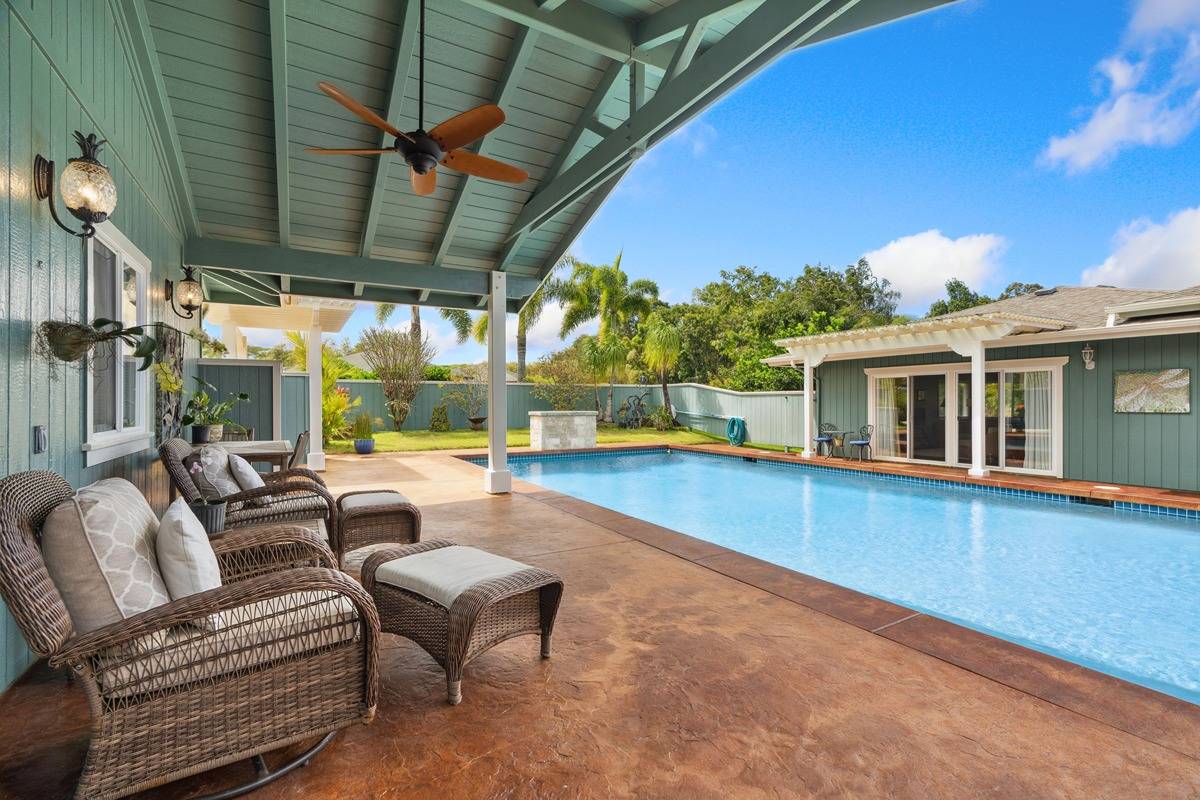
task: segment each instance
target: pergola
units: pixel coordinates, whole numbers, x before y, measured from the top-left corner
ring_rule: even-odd
[[[321,158],[303,147],[387,147],[383,134],[342,110],[316,89],[318,80],[332,81],[405,130],[416,127],[418,0],[205,0],[123,0],[135,23],[129,30],[180,207],[176,210],[186,232],[184,263],[200,268],[207,302],[279,309],[301,297],[489,310],[490,419],[505,420],[505,311],[516,311],[555,265],[637,158],[768,63],[787,52],[950,2],[946,0],[428,0],[427,118],[436,122],[487,101],[504,107],[508,121],[477,143],[478,152],[516,164],[531,174],[523,185],[499,184],[440,169],[437,192],[420,198],[409,188],[406,166],[400,158]],[[491,428],[486,490],[509,491],[504,427]],[[314,464],[323,462],[319,416],[312,427]],[[319,314],[309,330],[320,344]]]

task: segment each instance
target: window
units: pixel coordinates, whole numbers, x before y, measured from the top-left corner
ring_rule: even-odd
[[[87,377],[85,460],[88,466],[140,451],[148,445],[151,434],[148,422],[149,373],[136,371],[140,360],[133,357],[131,347],[119,341],[100,343],[92,350]],[[86,318],[90,323],[98,318],[117,320],[126,326],[144,324],[146,320],[149,261],[133,244],[109,225],[88,241],[88,304]]]

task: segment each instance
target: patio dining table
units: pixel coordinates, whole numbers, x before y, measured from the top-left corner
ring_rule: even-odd
[[[251,462],[263,462],[270,463],[273,468],[281,469],[285,468],[294,451],[294,444],[286,440],[268,440],[254,441],[243,441],[216,442],[230,453],[239,455]],[[193,452],[198,452],[204,445],[193,445]]]

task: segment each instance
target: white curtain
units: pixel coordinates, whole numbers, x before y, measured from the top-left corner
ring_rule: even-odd
[[[900,456],[898,429],[898,409],[895,401],[897,380],[906,380],[902,378],[877,378],[876,383],[876,407],[874,439],[877,453],[881,456]]]
[[[1024,468],[1038,470],[1052,470],[1052,401],[1051,373],[1047,371],[1032,371],[1024,373],[1025,431]]]

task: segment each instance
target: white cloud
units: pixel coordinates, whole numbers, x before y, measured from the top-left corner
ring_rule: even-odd
[[[1131,288],[1182,288],[1200,283],[1200,206],[1175,212],[1166,222],[1159,224],[1143,219],[1124,225],[1114,238],[1114,251],[1103,263],[1084,270],[1082,278],[1085,284],[1105,284]]]
[[[901,293],[900,307],[907,310],[924,310],[936,299],[944,294],[945,283],[952,278],[958,278],[977,291],[993,279],[999,268],[999,260],[1007,246],[1005,239],[997,234],[974,234],[951,239],[935,228],[924,232],[895,239],[882,247],[864,254],[876,275],[888,279]]]
[[[1086,120],[1064,135],[1052,136],[1038,159],[1043,166],[1060,167],[1071,173],[1083,172],[1109,162],[1122,151],[1141,146],[1169,147],[1185,139],[1200,123],[1200,3],[1195,0],[1141,0],[1136,5],[1120,51],[1098,62],[1094,70],[1101,79],[1097,92],[1102,97],[1086,114]]]

